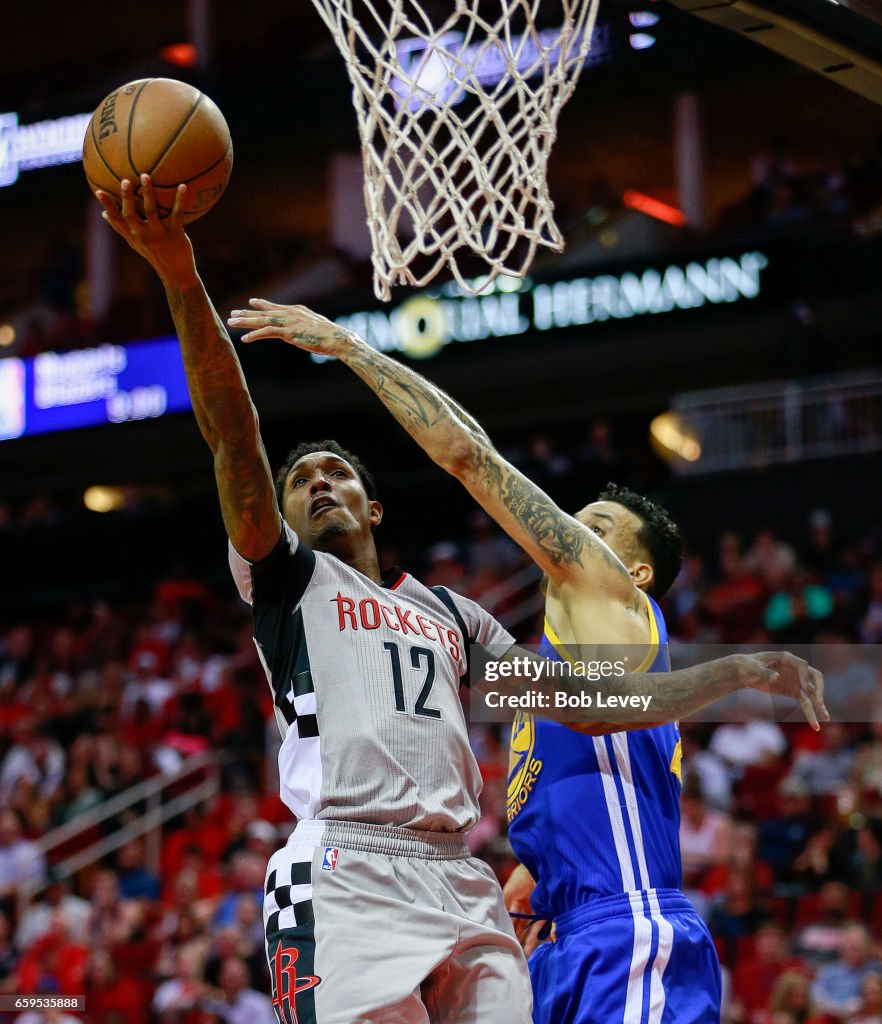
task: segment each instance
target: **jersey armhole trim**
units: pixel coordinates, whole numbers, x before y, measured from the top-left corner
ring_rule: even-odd
[[[463,638],[465,665],[465,684],[469,686],[470,658],[469,648],[471,643],[475,642],[475,638],[471,637],[468,631],[464,620],[450,592],[443,585],[429,588],[445,605],[451,613],[459,628]]]

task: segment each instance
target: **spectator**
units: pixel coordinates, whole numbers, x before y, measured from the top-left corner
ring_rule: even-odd
[[[708,808],[725,813],[730,811],[732,806],[732,777],[724,762],[715,754],[708,750],[700,743],[693,729],[684,724],[681,729],[683,781],[683,788],[691,791],[697,789]]]
[[[733,948],[737,948],[737,940],[753,935],[759,926],[769,914],[757,895],[753,874],[750,870],[738,869],[731,872],[721,899],[717,900],[711,911],[708,922],[709,928],[716,939],[733,940]]]
[[[770,864],[777,879],[784,881],[791,881],[793,873],[792,867],[794,859],[804,850],[814,823],[808,792],[804,785],[795,779],[784,779],[778,784],[776,813],[758,824],[758,850],[760,858]]]
[[[882,720],[873,720],[869,723],[870,739],[858,747],[854,765],[852,784],[857,796],[865,800],[882,801]]]
[[[90,915],[90,906],[88,902],[72,894],[69,880],[58,876],[50,870],[49,881],[45,890],[44,899],[28,907],[22,916],[15,934],[16,946],[23,951],[56,928],[60,919],[70,935],[82,935]]]
[[[266,862],[260,855],[244,850],[234,855],[230,864],[230,889],[218,908],[213,922],[216,927],[221,927],[232,923],[235,919],[240,895],[251,899],[262,913],[263,901],[263,887],[266,868]]]
[[[859,628],[860,639],[863,644],[875,644],[882,643],[882,563],[878,563],[873,566],[870,576],[869,589],[866,609],[860,621]]]
[[[860,1006],[855,1016],[848,1019],[848,1024],[882,1024],[882,975],[875,973],[871,973],[864,976],[861,987],[861,997]]]
[[[836,849],[837,830],[835,824],[827,823],[809,838],[804,849],[793,863],[793,879],[800,883],[809,892],[817,891],[818,887],[826,882],[843,879],[845,871]]]
[[[794,764],[791,776],[804,784],[813,797],[838,796],[848,784],[854,765],[854,752],[851,747],[847,730],[841,722],[825,722],[823,734],[824,747],[819,751],[800,755]]]
[[[122,846],[117,855],[116,872],[119,883],[120,896],[125,900],[143,899],[151,902],[159,899],[160,890],[159,879],[154,873],[147,870],[144,865],[144,852],[143,843],[139,840],[134,840]]]
[[[45,858],[36,843],[23,838],[20,817],[12,810],[0,810],[0,901],[10,898],[22,884],[29,882],[38,882],[45,875]]]
[[[765,528],[758,533],[752,546],[743,559],[743,565],[746,570],[758,575],[767,581],[792,572],[796,564],[796,555],[793,548],[777,538],[771,529]]]
[[[6,914],[0,912],[0,993],[8,989],[7,981],[12,976],[16,962],[16,951],[12,942],[12,931],[10,919]]]
[[[154,649],[146,646],[134,656],[132,663],[134,677],[126,687],[123,700],[123,710],[127,714],[141,698],[146,700],[153,714],[161,713],[170,699],[174,696],[175,690],[173,682],[160,674],[160,657]]]
[[[840,948],[843,935],[848,926],[849,892],[845,885],[839,882],[828,882],[819,891],[817,912],[815,918],[800,929],[795,938],[794,947],[795,952],[806,960],[810,966],[817,966],[832,961]]]
[[[807,572],[799,568],[768,577],[772,592],[765,609],[763,620],[766,629],[779,639],[789,642],[811,642],[820,624],[829,618],[833,611],[833,595],[822,583],[812,582]]]
[[[725,888],[732,871],[752,871],[757,892],[766,893],[771,889],[774,878],[771,868],[767,863],[757,858],[757,829],[753,823],[741,821],[733,823],[730,832],[730,840],[725,861],[710,869],[705,876],[701,889],[711,897]]]
[[[86,1004],[91,1024],[118,1024],[123,1021],[127,1024],[147,1024],[147,1017],[144,987],[132,978],[119,972],[109,951],[99,946],[91,952],[86,970],[84,989]]]
[[[685,886],[691,888],[699,886],[709,867],[725,862],[730,847],[731,821],[726,814],[709,809],[696,786],[684,787],[681,797],[681,825],[680,829],[681,851]]]
[[[810,991],[810,984],[806,975],[799,971],[786,971],[778,979],[769,1002],[769,1010],[764,1022],[768,1024],[820,1024],[813,1006]]]
[[[175,974],[158,986],[152,1000],[152,1008],[161,1024],[176,1024],[180,1017],[196,1009],[208,993],[203,978],[203,968],[205,953],[204,943],[200,940],[192,940],[178,948],[175,959]]]
[[[834,961],[821,967],[812,985],[812,996],[819,1009],[840,1017],[857,1013],[860,1007],[862,987],[866,976],[882,972],[882,963],[871,957],[869,933],[862,924],[850,924],[841,934],[838,955]]]
[[[739,960],[735,968],[733,982],[734,988],[742,1005],[747,1021],[754,1021],[769,1004],[778,978],[786,972],[796,971],[806,973],[803,962],[789,953],[785,931],[779,924],[765,923],[757,929],[753,951],[750,955]]]
[[[716,620],[723,628],[723,641],[731,643],[745,642],[752,633],[765,597],[766,589],[760,577],[745,568],[741,555],[739,536],[733,533],[727,533],[720,539],[719,556],[720,580],[707,592],[706,604]]]
[[[752,720],[747,722],[729,723],[718,726],[714,733],[709,746],[710,751],[736,772],[750,766],[766,764],[778,758],[785,752],[787,745],[785,737],[779,726],[771,721]]]
[[[34,728],[34,723],[23,719],[16,728],[16,741],[7,754],[0,769],[0,805],[7,804],[20,781],[24,779],[38,798],[48,800],[55,796],[64,777],[65,757],[62,748],[44,728]]]
[[[13,1024],[82,1024],[82,1016],[49,1009],[51,1010],[40,1010],[28,1011],[19,1015],[14,1018]]]
[[[847,882],[857,892],[875,892],[882,889],[882,822],[874,820],[857,829],[854,836],[855,846],[849,859]]]
[[[244,961],[240,957],[232,956],[223,961],[220,972],[220,996],[207,1001],[206,1006],[227,1024],[276,1024],[276,1016],[269,998],[249,987],[249,971]]]

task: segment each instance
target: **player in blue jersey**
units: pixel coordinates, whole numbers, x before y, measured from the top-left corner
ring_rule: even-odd
[[[555,941],[541,945],[530,958],[535,1024],[710,1024],[719,1020],[720,968],[706,928],[682,893],[679,842],[680,740],[676,724],[654,725],[647,721],[581,723],[578,730],[524,716],[513,727],[509,791],[511,841],[522,862],[507,889],[510,908],[555,922]],[[639,645],[644,652],[642,671],[668,672],[667,633],[654,596],[661,596],[677,575],[681,558],[677,528],[660,508],[627,490],[612,488],[572,517],[559,509],[540,489],[502,458],[478,424],[435,385],[309,310],[252,300],[255,311],[235,311],[229,323],[250,329],[245,340],[278,336],[296,346],[337,356],[361,376],[403,426],[439,465],[458,477],[479,502],[545,571],[546,617],[541,653],[553,660],[567,659],[567,648],[596,644]],[[799,662],[800,687],[775,689],[797,697],[812,725],[825,715],[821,675]]]

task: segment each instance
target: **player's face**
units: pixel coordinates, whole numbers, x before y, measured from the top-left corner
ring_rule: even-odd
[[[577,513],[575,517],[606,543],[630,571],[638,564],[645,563],[646,557],[638,538],[642,523],[638,516],[624,506],[611,501],[599,501],[590,504]]]
[[[372,526],[379,523],[382,512],[380,504],[370,500],[358,475],[350,464],[332,453],[321,452],[304,456],[291,468],[285,483],[282,504],[284,518],[296,533],[312,548],[342,555],[351,541],[370,539]]]

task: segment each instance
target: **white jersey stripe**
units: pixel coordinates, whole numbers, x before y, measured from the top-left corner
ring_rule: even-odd
[[[662,977],[669,961],[673,943],[673,927],[662,915],[656,891],[651,887],[640,818],[636,788],[634,784],[627,733],[616,733],[611,737],[623,787],[641,879],[641,886],[647,890],[649,909],[648,920],[654,920],[659,930],[658,947],[651,967],[649,1015],[645,1024],[660,1024],[666,1000]]]
[[[626,731],[612,734],[611,740],[622,785],[633,839],[640,878],[638,887],[648,889],[651,885],[644,844],[628,744],[628,736]]]
[[[674,938],[673,925],[661,914],[657,893],[654,888],[648,891],[650,911],[659,928],[658,948],[653,966],[650,988],[650,1000],[648,1024],[660,1024],[666,1004],[666,995],[663,983],[663,976],[671,956]]]
[[[634,928],[634,942],[629,970],[625,1006],[622,1024],[644,1024],[644,1005],[643,1000],[644,980],[652,949],[652,924],[643,911],[643,891],[638,890],[628,893]]]
[[[604,792],[606,807],[609,817],[622,878],[623,890],[628,893],[634,928],[634,936],[625,1001],[625,1008],[621,1024],[640,1024],[643,1010],[643,980],[651,951],[652,935],[651,925],[643,913],[642,894],[637,889],[631,855],[617,789],[604,736],[592,737]]]
[[[595,752],[597,758],[612,831],[622,877],[623,891],[629,891],[637,888],[622,814],[612,768],[603,736],[594,736],[593,740]]]

